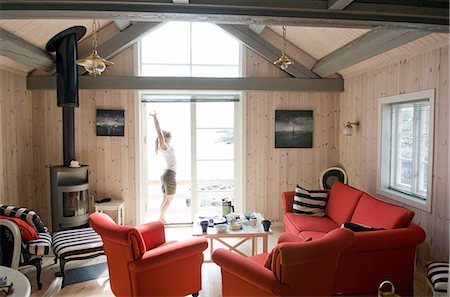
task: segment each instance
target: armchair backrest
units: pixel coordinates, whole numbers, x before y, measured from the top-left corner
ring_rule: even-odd
[[[118,225],[107,215],[103,213],[92,213],[89,218],[90,226],[101,236],[105,253],[107,257],[109,273],[111,288],[115,295],[120,296],[132,296],[131,280],[129,270],[129,263],[134,261],[139,258],[144,254],[146,249],[145,244],[139,231],[135,227]]]
[[[335,272],[336,272],[339,258],[342,252],[352,244],[354,237],[354,233],[347,229],[339,228],[328,233],[321,238],[313,241],[297,242],[285,242],[278,244],[272,254],[272,269],[276,277],[282,284],[286,284],[290,289],[287,295],[298,296],[330,296],[332,292],[332,288]]]

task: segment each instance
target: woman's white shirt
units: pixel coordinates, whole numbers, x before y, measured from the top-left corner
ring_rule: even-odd
[[[160,149],[162,150],[160,150],[165,160],[167,165],[167,169],[171,170],[176,172],[176,160],[175,153],[173,147],[169,146],[168,146],[166,150]]]

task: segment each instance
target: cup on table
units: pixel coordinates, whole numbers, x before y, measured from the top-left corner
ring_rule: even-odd
[[[209,223],[207,220],[204,220],[200,222],[201,228],[202,228],[202,232],[205,233],[207,232],[207,230]]]
[[[271,222],[270,220],[262,220],[261,225],[262,223],[265,232],[268,232],[270,228]]]

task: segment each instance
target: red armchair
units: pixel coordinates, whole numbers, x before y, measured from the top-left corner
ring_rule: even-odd
[[[319,239],[312,241],[305,241],[290,233],[283,233],[280,237],[277,245],[270,254],[263,254],[247,258],[243,257],[224,249],[218,249],[213,254],[213,261],[221,267],[222,277],[222,289],[223,297],[234,296],[331,296],[334,277],[341,252],[352,244],[354,235],[349,229],[336,229]]]
[[[203,261],[203,252],[207,247],[207,241],[203,238],[192,239],[179,242],[166,242],[164,228],[162,222],[153,222],[134,227],[118,225],[108,216],[102,213],[92,213],[89,218],[90,226],[102,237],[104,250],[107,257],[111,288],[115,296],[184,296],[190,294],[196,297],[201,289],[201,268]]]

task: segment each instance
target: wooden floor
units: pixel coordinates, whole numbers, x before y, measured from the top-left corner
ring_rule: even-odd
[[[108,277],[66,286],[62,288],[58,296],[82,297],[91,296],[114,296],[111,290]],[[59,264],[53,264],[53,257],[46,257],[44,260],[41,279],[43,284],[43,289],[39,291],[36,285],[36,276],[34,267],[29,266],[21,268],[21,272],[25,273],[30,280],[32,287],[32,292],[31,297],[37,297],[42,296],[53,280],[55,272],[59,271]],[[204,263],[202,267],[202,289],[200,293],[200,297],[221,297],[221,280],[220,269],[215,263]],[[191,237],[191,228],[187,227],[171,227],[166,229],[166,234],[167,240],[179,240]],[[95,264],[101,262],[106,262],[106,257],[102,256],[94,259],[69,262],[66,265],[66,269]],[[415,296],[420,297],[431,296],[424,283],[416,279],[415,282]],[[274,234],[269,237],[269,251],[276,245],[277,238],[282,231],[282,227],[273,227]],[[250,243],[245,243],[242,250],[248,253],[251,251]],[[210,256],[207,248],[205,252],[205,257],[207,260]]]

